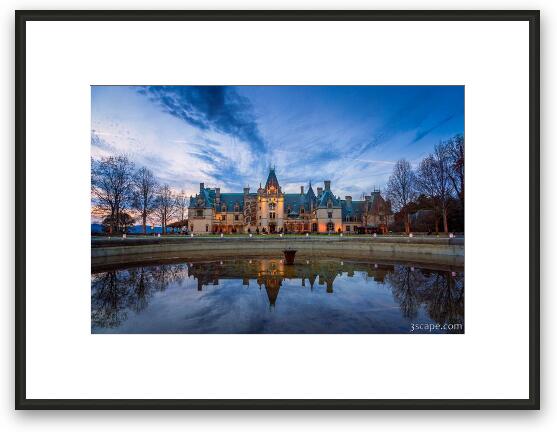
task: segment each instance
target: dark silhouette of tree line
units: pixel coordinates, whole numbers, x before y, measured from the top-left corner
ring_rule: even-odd
[[[187,277],[187,264],[172,264],[170,265],[163,265],[136,267],[123,270],[113,270],[92,274],[91,291],[91,315],[92,327],[105,327],[114,328],[119,326],[127,319],[129,310],[138,313],[145,309],[155,292],[163,292],[168,285]]]
[[[439,324],[463,324],[464,316],[464,274],[459,272],[437,271],[433,272],[426,269],[419,269],[395,264],[394,270],[387,275],[385,280],[391,286],[394,297],[399,304],[404,317],[413,321],[417,318],[420,307],[424,304],[430,318]]]
[[[91,159],[91,188],[92,214],[102,219],[104,225],[109,233],[113,234],[125,232],[137,221],[141,222],[143,234],[147,232],[148,221],[155,221],[161,225],[162,233],[166,233],[168,224],[180,216],[180,223],[185,220],[187,205],[187,198],[183,190],[179,193],[174,192],[168,184],[161,184],[150,170],[145,167],[136,168],[126,155],[119,155],[95,159]]]
[[[444,232],[464,230],[464,136],[459,134],[436,145],[432,153],[425,157],[420,163],[417,169],[413,169],[410,163],[404,159],[397,161],[388,182],[386,195],[396,213],[394,228],[403,230],[408,234],[412,231],[410,215],[420,210],[428,210],[432,212],[435,231],[439,233],[440,223]]]

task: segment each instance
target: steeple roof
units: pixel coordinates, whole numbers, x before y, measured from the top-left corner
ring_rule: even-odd
[[[270,168],[270,169],[267,180],[265,186],[266,191],[267,189],[268,191],[270,187],[274,187],[278,192],[279,187],[279,183],[277,177],[276,178],[275,168]]]
[[[306,195],[308,200],[310,201],[310,202],[315,200],[316,198],[316,196],[312,188],[311,181],[310,181],[308,190]]]

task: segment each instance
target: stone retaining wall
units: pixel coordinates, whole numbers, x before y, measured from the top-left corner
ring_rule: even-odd
[[[266,238],[258,237],[191,238],[187,237],[162,238],[93,239],[91,253],[93,265],[114,262],[128,262],[153,258],[176,257],[223,256],[282,255],[284,249],[293,249],[298,251],[297,256],[304,255],[350,256],[419,262],[437,262],[458,265],[464,265],[464,239],[432,238],[382,237],[349,238],[336,236],[326,237],[309,237]]]

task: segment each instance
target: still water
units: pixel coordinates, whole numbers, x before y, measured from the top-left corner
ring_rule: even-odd
[[[464,272],[460,269],[432,265],[422,268],[402,263],[384,263],[336,258],[296,257],[295,265],[287,265],[279,258],[254,258],[237,259],[213,259],[149,264],[107,269],[93,272],[91,278],[91,333],[464,333]]]

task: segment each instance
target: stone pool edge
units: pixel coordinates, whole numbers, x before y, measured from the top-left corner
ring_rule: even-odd
[[[131,262],[150,258],[171,257],[182,257],[206,255],[213,256],[239,256],[266,255],[281,252],[286,249],[295,249],[302,255],[351,256],[372,259],[404,260],[429,263],[438,262],[460,266],[464,266],[464,238],[441,238],[379,237],[353,238],[336,236],[326,237],[309,237],[282,238],[248,237],[195,237],[111,238],[93,238],[91,242],[91,252],[92,266],[116,262]]]

